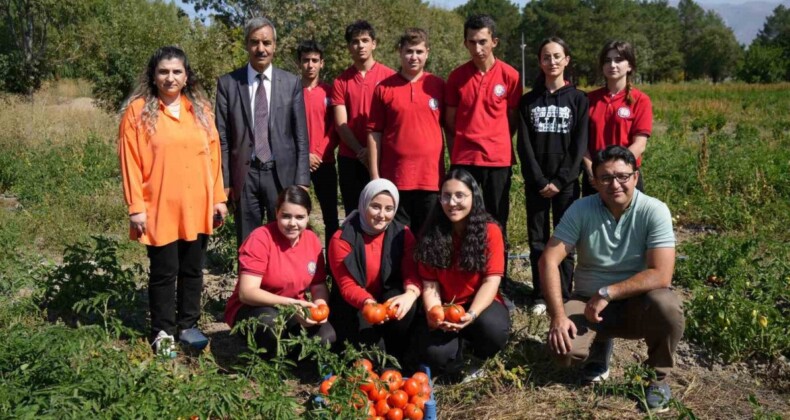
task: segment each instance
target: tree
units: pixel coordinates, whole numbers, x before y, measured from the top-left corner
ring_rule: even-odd
[[[634,43],[638,53],[637,58],[638,73],[644,81],[655,82],[666,80],[678,81],[682,78],[683,70],[683,56],[680,51],[682,31],[677,9],[670,6],[666,0],[656,1],[644,1],[640,3],[639,11],[640,31],[640,39],[634,39]]]
[[[748,50],[742,63],[738,70],[737,75],[739,79],[748,83],[773,83],[781,81],[785,78],[788,65],[790,65],[783,55],[783,51],[780,47],[753,43]]]
[[[59,28],[79,17],[79,2],[72,0],[2,0],[0,4],[1,29],[4,36],[0,45],[0,88],[17,93],[30,94],[39,87],[51,68],[49,58],[51,39],[56,38]]]
[[[768,16],[763,28],[761,29],[752,45],[777,48],[781,51],[784,63],[790,64],[790,8],[780,5],[774,9],[772,15]],[[790,81],[790,68],[786,68],[784,79]],[[757,51],[761,54],[766,52],[762,50]]]
[[[719,15],[711,11],[706,12],[692,0],[680,0],[678,7],[681,24],[683,31],[682,39],[684,59],[685,76],[687,80],[708,77],[715,82],[721,81],[733,74],[742,55],[742,50],[736,39],[732,29],[726,26]]]

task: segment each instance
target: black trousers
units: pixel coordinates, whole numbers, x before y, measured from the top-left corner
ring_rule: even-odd
[[[418,236],[430,210],[437,204],[439,195],[437,191],[413,190],[399,191],[400,199],[399,206],[394,219],[409,227],[415,235]]]
[[[311,173],[311,179],[321,210],[325,226],[325,249],[328,249],[329,240],[334,233],[339,227],[338,214],[338,188],[337,171],[333,162],[331,163],[322,163],[315,171]]]
[[[239,322],[247,319],[257,318],[262,325],[255,329],[254,338],[258,347],[266,349],[266,353],[262,356],[268,360],[276,355],[277,339],[285,337],[277,337],[273,328],[275,325],[275,319],[280,314],[277,308],[269,306],[262,306],[258,307],[245,305],[242,305],[236,316],[235,322]],[[318,336],[323,344],[333,344],[336,339],[335,330],[329,321],[325,323],[309,328],[306,331],[312,336]],[[295,336],[300,334],[300,330],[303,328],[296,318],[292,317],[286,322],[286,326],[283,332],[285,336]]]
[[[201,309],[201,297],[203,282],[203,267],[205,253],[208,241],[208,235],[200,234],[196,240],[192,241],[179,240],[163,246],[147,246],[147,252],[150,263],[150,271],[148,292],[151,321],[151,340],[161,331],[164,331],[171,335],[176,336],[180,330],[195,327],[200,317]]]
[[[493,356],[504,348],[509,338],[511,324],[508,310],[503,303],[495,301],[482,312],[477,319],[459,332],[449,332],[438,329],[434,330],[429,329],[426,322],[420,322],[418,326],[416,344],[421,362],[428,364],[436,373],[456,373],[463,366],[464,340],[468,341],[474,354],[481,359],[487,359]],[[467,311],[471,303],[464,305]]]
[[[263,224],[263,220],[271,221],[276,218],[275,207],[278,194],[283,188],[277,177],[273,160],[263,164],[255,158],[251,163],[244,183],[243,190],[237,202],[234,215],[236,224],[237,236],[237,249],[243,243],[252,231]]]
[[[341,296],[337,288],[333,288],[330,300],[330,321],[336,328],[337,338],[335,351],[340,352],[345,348],[346,341],[357,347],[361,344],[369,346],[375,346],[398,359],[404,368],[414,368],[415,353],[411,351],[415,325],[425,321],[421,311],[417,312],[421,300],[416,300],[409,312],[400,320],[388,321],[380,325],[371,325],[363,317],[361,311],[348,304]],[[380,303],[404,292],[397,290],[391,290],[381,296]]]
[[[533,298],[544,298],[540,285],[540,276],[538,263],[547,243],[551,237],[551,224],[555,227],[559,224],[561,218],[569,207],[579,197],[579,185],[577,180],[564,187],[560,192],[550,199],[542,197],[536,188],[529,186],[525,186],[526,196],[527,227],[530,250],[530,261],[532,273],[532,280],[534,289]],[[560,268],[563,301],[569,299],[571,295],[574,266],[574,254],[570,253],[562,262]]]
[[[582,176],[582,197],[584,197],[598,193],[591,184],[590,178],[584,169]],[[643,174],[640,170],[639,174],[639,178],[637,182],[636,187],[640,192],[644,192],[644,187]]]
[[[337,157],[339,181],[340,190],[343,204],[346,216],[357,209],[359,197],[362,190],[370,181],[370,175],[366,166],[361,163],[358,159],[341,156]]]

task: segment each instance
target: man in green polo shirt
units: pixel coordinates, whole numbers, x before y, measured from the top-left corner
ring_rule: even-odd
[[[666,411],[671,394],[665,379],[674,365],[673,355],[684,330],[684,318],[679,299],[670,289],[675,259],[675,242],[670,212],[664,203],[635,189],[639,174],[633,154],[622,146],[610,146],[593,157],[593,170],[597,194],[576,201],[567,211],[557,227],[540,260],[541,283],[551,319],[548,344],[553,355],[563,365],[585,361],[583,373],[587,380],[595,382],[608,378],[613,337],[644,339],[649,350],[646,365],[656,369],[656,380],[651,383],[646,393],[648,407],[655,412]],[[563,305],[558,264],[574,249],[577,254],[574,296]]]

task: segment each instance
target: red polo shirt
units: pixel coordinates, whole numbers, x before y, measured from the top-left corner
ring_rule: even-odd
[[[309,138],[309,152],[320,157],[324,163],[335,163],[334,151],[338,144],[337,134],[334,128],[334,120],[331,110],[331,97],[332,87],[326,83],[322,82],[313,88],[303,88],[303,95],[305,104],[307,123]]]
[[[380,268],[384,239],[384,233],[374,236],[363,234],[366,263],[366,273],[367,285],[363,288],[350,273],[344,263],[344,259],[352,252],[353,245],[340,238],[343,230],[338,230],[333,236],[330,242],[328,253],[329,262],[332,272],[341,295],[346,302],[357,309],[361,309],[366,299],[373,299],[381,303],[383,286],[380,275]],[[422,286],[417,277],[416,263],[412,257],[416,240],[410,230],[406,226],[403,254],[401,269],[404,290],[410,283],[422,290]]]
[[[517,108],[522,93],[518,71],[501,60],[496,60],[493,67],[483,75],[471,61],[455,69],[448,77],[445,93],[445,106],[456,107],[455,136],[451,158],[451,163],[456,164],[495,167],[505,167],[515,163],[507,111]]]
[[[367,144],[367,123],[371,102],[375,87],[382,81],[396,72],[381,63],[376,62],[364,76],[353,65],[343,72],[334,82],[332,97],[332,106],[345,105],[347,113],[347,124],[354,134],[359,143],[365,148]],[[340,139],[339,155],[356,159],[356,153]]]
[[[276,295],[297,299],[305,299],[305,291],[313,285],[326,284],[325,262],[322,251],[322,242],[312,230],[304,230],[297,245],[292,248],[289,240],[279,231],[276,220],[254,230],[239,248],[239,273],[261,276],[260,288]],[[236,315],[242,304],[239,298],[239,286],[238,282],[226,306],[225,315],[225,322],[232,327],[235,321]]]
[[[633,142],[634,136],[639,135],[651,136],[652,130],[653,116],[651,99],[638,89],[632,88],[631,92],[634,102],[630,106],[626,102],[625,89],[612,97],[609,93],[608,88],[604,87],[589,93],[588,96],[590,109],[588,150],[591,155],[611,145],[630,146]],[[641,166],[641,157],[637,161],[637,166]]]
[[[491,276],[504,276],[504,242],[502,232],[496,223],[488,223],[487,242],[488,261],[484,272],[474,272],[464,271],[458,268],[456,260],[460,251],[460,242],[457,238],[453,238],[454,253],[452,267],[448,269],[440,269],[429,266],[418,262],[418,276],[425,281],[434,281],[439,283],[440,296],[443,303],[455,302],[462,305],[472,301],[485,278]],[[501,296],[497,293],[495,300],[503,302]]]
[[[441,120],[444,109],[443,104],[444,80],[429,73],[424,73],[418,80],[411,82],[398,73],[382,81],[375,90],[367,125],[368,131],[382,133],[380,168],[380,176],[391,181],[401,190],[417,190],[438,191],[441,174],[443,173],[443,141]]]

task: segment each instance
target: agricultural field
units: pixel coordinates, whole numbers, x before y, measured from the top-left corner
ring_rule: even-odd
[[[240,333],[232,335],[220,316],[234,283],[232,226],[228,224],[212,239],[207,261],[202,328],[212,337],[211,346],[201,354],[182,353],[174,360],[156,359],[144,339],[146,332],[145,250],[129,240],[115,149],[117,119],[93,107],[88,83],[65,80],[46,87],[31,99],[0,96],[0,337],[0,418],[336,418],[365,418],[353,408],[351,394],[338,393],[339,406],[329,408],[308,403],[322,376],[328,372],[353,374],[352,361],[364,356],[380,362],[382,354],[350,352],[339,357],[304,337],[281,341],[278,356],[264,363]],[[647,193],[667,202],[672,212],[679,244],[674,284],[684,301],[687,326],[670,382],[674,397],[667,418],[788,418],[790,412],[790,179],[790,84],[764,85],[726,84],[643,85],[653,100],[657,127],[645,153],[643,171]],[[439,419],[620,418],[654,417],[642,409],[646,379],[651,373],[638,364],[647,357],[644,344],[616,340],[612,377],[605,385],[583,386],[575,372],[554,367],[543,349],[549,318],[527,315],[530,275],[524,259],[514,258],[508,271],[515,284],[508,293],[517,306],[511,340],[506,350],[485,365],[487,376],[469,384],[435,386]],[[527,253],[523,183],[515,167],[508,240],[514,257]],[[298,345],[307,361],[293,364],[283,356]],[[320,214],[312,223],[321,232]]]

